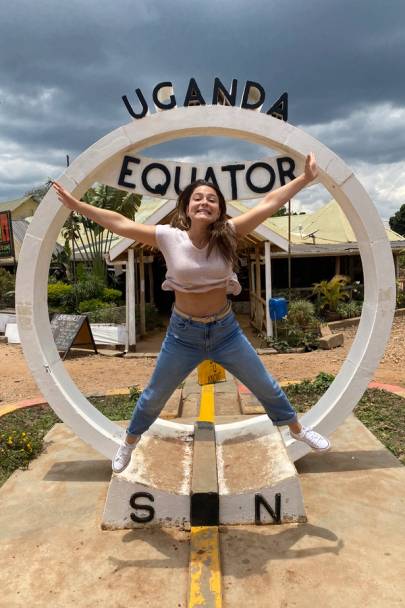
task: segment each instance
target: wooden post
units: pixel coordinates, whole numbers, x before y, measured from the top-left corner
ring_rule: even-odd
[[[140,251],[140,261],[139,265],[140,279],[140,331],[141,335],[146,334],[145,304],[145,274],[144,269],[143,248]]]
[[[261,298],[261,284],[260,261],[260,246],[256,244],[255,249],[255,263],[256,269],[255,267],[256,273],[255,271],[256,279],[255,281],[256,285],[256,294],[258,298]],[[262,317],[259,309],[261,305],[259,299],[256,299],[256,312],[255,317],[257,321]]]
[[[250,249],[249,247],[247,255],[248,265],[248,273],[249,295],[249,305],[250,303],[249,311],[250,319],[251,321],[253,315],[252,314],[252,298],[251,294],[254,290],[252,273],[252,269],[251,256]]]
[[[273,337],[273,331],[272,322],[270,316],[269,303],[272,296],[271,271],[271,245],[269,241],[265,241],[265,272],[266,302],[266,333],[268,337]]]
[[[150,304],[154,305],[154,289],[153,268],[153,256],[152,258],[152,262],[148,263],[147,267],[149,283],[149,300]]]
[[[336,256],[335,261],[335,275],[340,275],[341,273],[341,260],[340,256]]]
[[[399,254],[395,254],[394,257],[395,274],[396,280],[398,280],[400,275],[400,266],[399,261],[400,263]]]

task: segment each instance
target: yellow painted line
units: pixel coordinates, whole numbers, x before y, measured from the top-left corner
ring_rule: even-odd
[[[201,392],[200,409],[198,421],[210,422],[214,423],[215,419],[215,412],[214,389],[214,384],[206,384],[201,387]]]
[[[222,608],[222,602],[221,573],[220,566],[219,535],[218,527],[213,526],[207,527],[191,527],[190,554],[189,581],[189,597],[188,608],[194,608],[205,606],[208,608]]]

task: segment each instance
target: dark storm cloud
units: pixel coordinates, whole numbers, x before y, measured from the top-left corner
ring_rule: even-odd
[[[16,146],[27,163],[31,157],[39,164],[62,165],[66,152],[73,158],[106,133],[131,119],[120,98],[124,94],[134,101],[134,89],[140,86],[152,108],[151,93],[154,83],[169,79],[174,83],[178,105],[183,103],[189,77],[195,76],[205,97],[210,102],[215,75],[230,84],[233,76],[239,79],[239,99],[246,79],[259,81],[266,89],[265,109],[286,89],[289,93],[291,123],[311,130],[345,159],[377,163],[390,162],[403,156],[402,120],[381,121],[366,128],[361,125],[361,112],[365,116],[376,107],[388,104],[393,112],[405,106],[405,85],[403,77],[405,4],[400,0],[377,3],[368,1],[284,0],[242,2],[230,1],[197,3],[181,0],[165,2],[119,0],[115,2],[97,1],[60,3],[41,0],[35,3],[27,0],[6,4],[4,0],[0,25],[0,161],[8,146]],[[253,158],[266,152],[235,140],[192,139],[171,142],[152,151],[158,157],[205,155],[215,158]],[[1,184],[0,199],[20,194]],[[38,168],[38,182],[44,179]]]

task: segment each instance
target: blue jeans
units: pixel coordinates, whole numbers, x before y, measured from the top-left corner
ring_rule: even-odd
[[[149,383],[136,404],[127,432],[132,435],[139,435],[146,431],[158,417],[165,404],[174,391],[199,363],[207,359],[217,362],[243,383],[257,398],[264,407],[273,424],[279,426],[297,421],[296,413],[283,391],[266,369],[256,352],[243,333],[232,310],[226,316],[219,320],[207,323],[198,322],[181,316],[173,312],[171,317],[169,326],[158,357],[156,366]]]

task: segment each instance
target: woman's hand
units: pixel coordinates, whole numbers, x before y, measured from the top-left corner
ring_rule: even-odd
[[[313,181],[318,175],[318,170],[314,154],[312,153],[311,153],[307,155],[305,163],[305,167],[304,172],[306,181],[309,182]]]
[[[81,203],[77,199],[70,194],[62,185],[53,180],[52,185],[58,196],[59,201],[67,208],[76,211]]]

